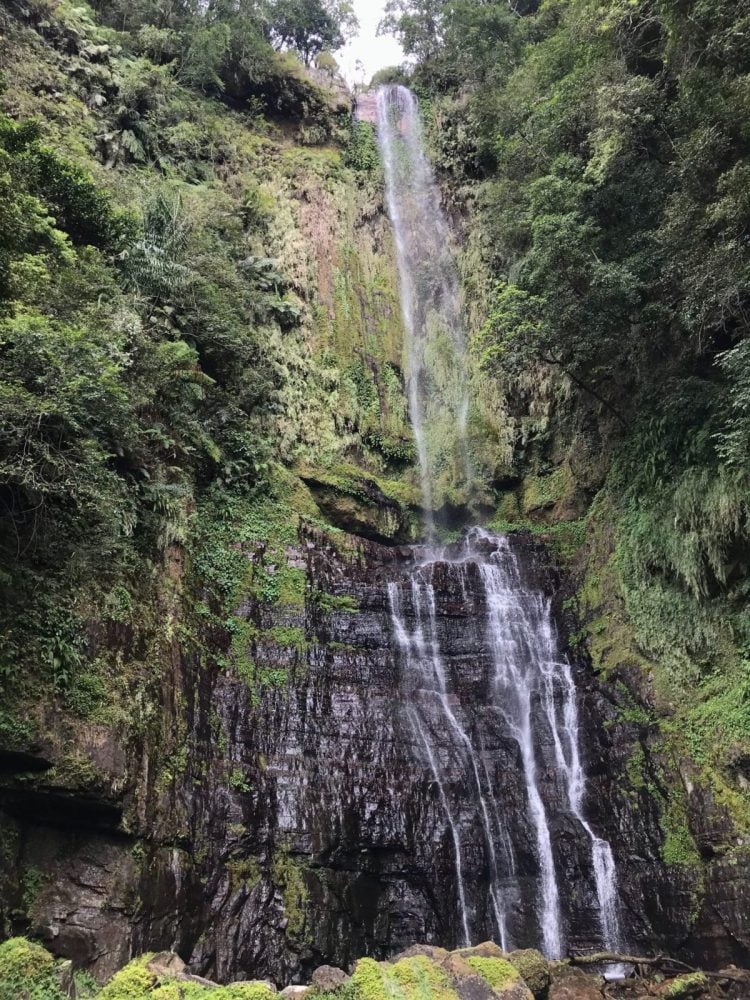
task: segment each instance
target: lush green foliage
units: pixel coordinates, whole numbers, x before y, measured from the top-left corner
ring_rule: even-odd
[[[17,1000],[22,996],[34,1000],[63,1000],[63,995],[59,987],[59,983],[55,975],[55,962],[51,955],[42,947],[23,938],[13,938],[0,944],[0,1000]]]
[[[122,686],[115,648],[102,650],[101,622],[127,642],[128,629],[143,630],[126,657],[155,643],[153,614],[165,556],[173,544],[192,540],[195,511],[209,495],[224,509],[247,503],[265,486],[270,460],[283,450],[275,428],[289,396],[288,341],[300,352],[304,285],[283,275],[270,247],[279,248],[278,203],[269,192],[269,161],[279,156],[261,107],[290,115],[290,125],[314,141],[349,137],[346,107],[314,83],[292,52],[275,53],[268,4],[98,4],[95,10],[38,0],[24,15],[1,14],[19,57],[3,103],[14,115],[0,113],[0,610],[0,731],[6,740],[24,742],[29,726],[14,710],[40,683],[54,689],[77,715],[88,717],[110,711],[108,685]],[[58,86],[58,104],[34,97],[24,67],[43,80],[42,94]],[[222,93],[248,110],[230,113],[220,102]],[[347,10],[332,7],[329,16],[346,20]]]
[[[50,620],[41,626],[33,610],[58,581],[62,588],[91,570],[103,573],[137,555],[152,555],[185,535],[188,498],[195,487],[214,479],[251,488],[261,476],[268,450],[260,424],[276,380],[263,356],[259,331],[267,322],[289,322],[284,281],[246,255],[247,232],[242,220],[219,216],[196,223],[195,207],[167,185],[145,205],[141,220],[116,211],[90,178],[40,144],[34,127],[4,119],[1,150],[6,172],[1,216],[11,220],[0,249],[6,296],[0,304],[0,363],[2,370],[0,456],[3,502],[0,542],[5,566],[16,566],[2,581],[6,604],[18,607],[58,679],[65,680],[77,657],[75,643]],[[11,669],[16,651],[29,637],[10,636],[4,648],[4,671]]]
[[[286,48],[295,50],[308,66],[321,51],[338,49],[358,26],[351,4],[346,0],[217,0],[206,4],[190,0],[173,3],[168,0],[142,0],[134,4],[123,0],[95,0],[93,7],[106,24],[134,36],[135,48],[160,63],[174,65],[179,80],[206,92],[220,92],[229,87],[236,92],[239,86],[267,85],[272,73],[274,49]]]
[[[742,355],[731,353],[716,361],[746,333],[747,239],[750,210],[746,195],[750,134],[746,129],[748,56],[737,43],[748,21],[744,8],[730,3],[564,0],[544,4],[536,16],[520,17],[528,10],[505,3],[472,4],[450,0],[394,0],[386,23],[399,32],[407,50],[421,58],[414,80],[433,95],[469,87],[469,105],[442,116],[437,156],[462,171],[464,180],[484,180],[480,195],[498,293],[485,332],[483,361],[491,371],[512,376],[542,363],[557,366],[620,421],[628,420],[668,372],[691,394],[691,379],[726,380],[738,411],[742,412]]]

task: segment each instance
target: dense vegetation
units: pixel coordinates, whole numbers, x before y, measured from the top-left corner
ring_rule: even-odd
[[[300,331],[308,292],[303,282],[282,274],[274,252],[294,233],[280,233],[279,212],[306,171],[320,187],[342,176],[342,148],[348,145],[357,171],[357,136],[350,136],[349,104],[315,81],[300,64],[340,41],[353,24],[350,6],[341,2],[99,3],[95,9],[41,0],[3,13],[7,72],[1,81],[0,144],[0,609],[1,728],[7,740],[24,739],[27,729],[13,706],[40,683],[76,703],[76,684],[102,696],[102,680],[91,665],[106,642],[96,624],[135,621],[145,630],[154,616],[133,610],[140,600],[154,611],[165,551],[209,529],[195,524],[198,507],[225,519],[233,497],[249,501],[267,486],[270,462],[289,459],[301,430],[279,434],[279,415],[306,402],[291,399],[295,374],[307,365]],[[292,130],[287,140],[272,121],[281,115]],[[305,159],[304,146],[322,145],[321,156]]]
[[[518,422],[515,462],[519,475],[537,474],[563,519],[588,512],[588,575],[582,595],[590,616],[593,647],[603,665],[651,658],[660,706],[678,712],[692,755],[716,763],[734,788],[750,758],[750,623],[747,612],[750,560],[748,405],[750,237],[750,47],[750,6],[726,0],[549,0],[532,3],[391,0],[386,23],[416,60],[413,82],[424,98],[438,161],[455,196],[481,226],[469,252],[482,261],[492,290],[476,345],[480,366],[502,385]],[[547,391],[547,419],[530,419],[542,385]],[[506,503],[507,519],[519,519]]]

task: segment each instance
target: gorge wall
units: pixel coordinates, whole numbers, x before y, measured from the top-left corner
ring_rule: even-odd
[[[126,39],[106,33],[87,8],[11,6],[3,10],[4,110],[14,121],[46,115],[45,139],[87,169],[119,205],[139,204],[146,186],[175,185],[196,226],[217,225],[200,248],[202,271],[220,270],[205,244],[239,241],[232,263],[251,290],[266,312],[251,319],[272,372],[272,391],[255,432],[265,443],[254,473],[257,491],[233,490],[230,463],[201,468],[157,507],[170,528],[156,551],[130,550],[123,565],[65,580],[63,606],[79,635],[71,678],[49,672],[48,659],[65,659],[65,625],[39,625],[41,636],[55,635],[54,655],[24,632],[24,670],[4,681],[0,766],[0,920],[4,933],[31,933],[103,979],[141,950],[170,948],[218,980],[267,975],[280,983],[303,980],[323,961],[346,966],[361,955],[387,956],[415,942],[461,943],[455,826],[472,938],[497,936],[490,856],[460,746],[440,746],[443,792],[406,716],[405,667],[394,630],[392,585],[404,592],[403,620],[412,634],[419,623],[408,596],[422,516],[407,410],[395,255],[373,135],[365,124],[350,128],[350,99],[293,68],[284,86],[303,91],[299,103],[245,116],[231,90],[222,101],[184,87],[159,105],[120,120],[134,72]],[[560,646],[572,665],[587,782],[584,816],[615,854],[623,941],[635,950],[664,950],[709,966],[748,961],[750,861],[736,786],[705,771],[669,739],[664,704],[622,633],[625,613],[615,597],[606,515],[581,532],[590,481],[574,464],[596,465],[596,445],[561,430],[550,445],[533,437],[550,412],[553,378],[543,372],[534,390],[513,396],[472,368],[472,446],[486,471],[478,504],[496,529],[523,527],[508,536],[526,587],[549,598]],[[497,880],[507,902],[509,932],[517,946],[539,943],[540,876],[536,836],[527,813],[517,742],[499,728],[488,706],[492,657],[484,627],[488,602],[478,579],[438,565],[436,619],[453,707],[472,737],[490,736],[480,759],[511,849]],[[566,804],[549,733],[535,745],[560,884],[566,947],[587,949],[601,943],[589,838]],[[175,302],[148,294],[143,323],[156,339],[199,341],[182,291]],[[479,228],[463,242],[471,333],[477,327],[485,271],[474,264]],[[146,121],[159,136],[145,159],[133,159],[131,128]],[[220,380],[215,346],[191,363]],[[174,443],[166,444],[169,465],[187,461]],[[461,200],[457,228],[472,219]]]
[[[454,846],[437,782],[409,723],[402,664],[395,655],[388,582],[407,589],[414,553],[301,526],[299,540],[285,551],[286,567],[305,576],[304,601],[269,606],[249,600],[240,612],[258,631],[249,648],[256,669],[284,673],[284,680],[255,693],[234,669],[221,669],[178,647],[162,679],[163,698],[156,738],[122,748],[117,734],[90,733],[78,746],[100,766],[98,786],[46,778],[53,761],[29,754],[20,775],[3,790],[4,843],[15,843],[3,891],[9,920],[26,894],[31,931],[54,949],[105,976],[135,952],[175,949],[198,971],[224,981],[252,973],[285,982],[304,979],[324,961],[347,967],[358,955],[389,956],[414,942],[461,942]],[[619,871],[618,899],[624,940],[637,951],[657,948],[718,964],[744,957],[744,873],[717,864],[698,904],[691,872],[663,861],[659,808],[647,789],[634,790],[628,779],[635,731],[648,753],[647,735],[622,720],[622,697],[596,682],[585,659],[574,656],[583,761],[590,777],[585,797],[586,818],[612,844]],[[481,760],[494,817],[499,816],[513,860],[499,879],[513,941],[521,947],[539,941],[540,875],[535,833],[528,811],[517,742],[491,718],[492,653],[483,626],[488,610],[477,573],[464,582],[444,563],[437,595],[437,626],[454,708],[470,732],[485,739]],[[555,776],[554,748],[545,740],[535,747],[560,884],[566,947],[597,948],[601,940],[588,837],[570,814]],[[489,892],[491,873],[476,795],[458,748],[448,732],[436,753],[446,754],[448,810],[457,828],[472,939],[498,936]],[[528,587],[549,595],[563,635],[569,620],[558,579],[539,544],[520,534],[509,539]],[[415,630],[414,610],[404,610],[406,623]]]

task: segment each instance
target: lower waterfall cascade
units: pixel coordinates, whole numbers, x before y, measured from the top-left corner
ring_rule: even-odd
[[[474,826],[482,834],[495,934],[504,949],[515,947],[521,937],[513,924],[512,906],[519,892],[513,845],[496,804],[496,791],[504,776],[492,773],[485,752],[488,740],[512,740],[517,746],[519,771],[523,774],[528,815],[534,830],[538,868],[535,909],[538,922],[538,942],[549,957],[562,957],[566,938],[560,903],[561,888],[554,857],[546,786],[554,785],[570,816],[580,825],[591,845],[591,869],[598,908],[602,947],[612,952],[622,945],[617,900],[617,875],[610,843],[596,835],[584,815],[585,776],[580,755],[576,690],[570,665],[560,649],[548,598],[524,585],[521,567],[509,541],[474,527],[458,544],[423,548],[406,583],[390,582],[388,588],[394,636],[400,651],[407,717],[420,752],[437,786],[454,850],[457,905],[465,945],[473,944],[470,894],[464,884],[462,854],[465,849],[457,816],[466,810],[466,798],[473,800]],[[491,733],[481,731],[452,689],[441,650],[441,637],[436,610],[437,587],[447,579],[484,621],[484,663]],[[461,807],[455,803],[459,788],[465,799]]]

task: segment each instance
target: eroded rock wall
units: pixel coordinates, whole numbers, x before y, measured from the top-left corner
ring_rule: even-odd
[[[247,649],[266,680],[259,685],[175,646],[175,657],[163,675],[161,718],[148,737],[129,746],[126,773],[98,794],[58,788],[17,778],[2,798],[24,872],[39,872],[38,885],[20,884],[18,892],[34,892],[31,929],[57,950],[106,975],[131,953],[174,948],[199,972],[225,981],[242,976],[268,976],[280,983],[303,980],[324,961],[346,967],[363,953],[386,958],[417,940],[446,946],[460,942],[454,849],[438,787],[407,720],[386,584],[409,573],[414,552],[303,527],[297,544],[286,549],[288,564],[306,574],[303,604],[247,602],[242,613],[255,627]],[[664,865],[659,811],[645,790],[634,790],[627,777],[631,740],[620,739],[613,697],[580,658],[576,662],[585,763],[589,776],[586,815],[598,833],[610,840],[618,863],[623,926],[631,948],[697,951],[705,961],[720,962],[743,955],[743,872],[716,865],[714,881],[707,884],[703,921],[690,941],[696,898],[688,869]],[[521,775],[518,746],[490,715],[489,674],[480,587],[461,593],[448,567],[438,600],[437,619],[455,710],[484,746],[484,760],[517,862],[507,897],[516,945],[538,942],[539,869]],[[598,934],[589,842],[560,799],[551,746],[538,745],[540,784],[550,819],[569,947],[595,947]],[[486,853],[472,787],[458,770],[446,786],[459,834],[475,940],[493,935]],[[529,582],[553,595],[558,622],[565,633],[564,592],[538,544],[522,534],[512,539]],[[170,734],[176,724],[183,735],[176,754]],[[269,671],[284,671],[282,684]]]

